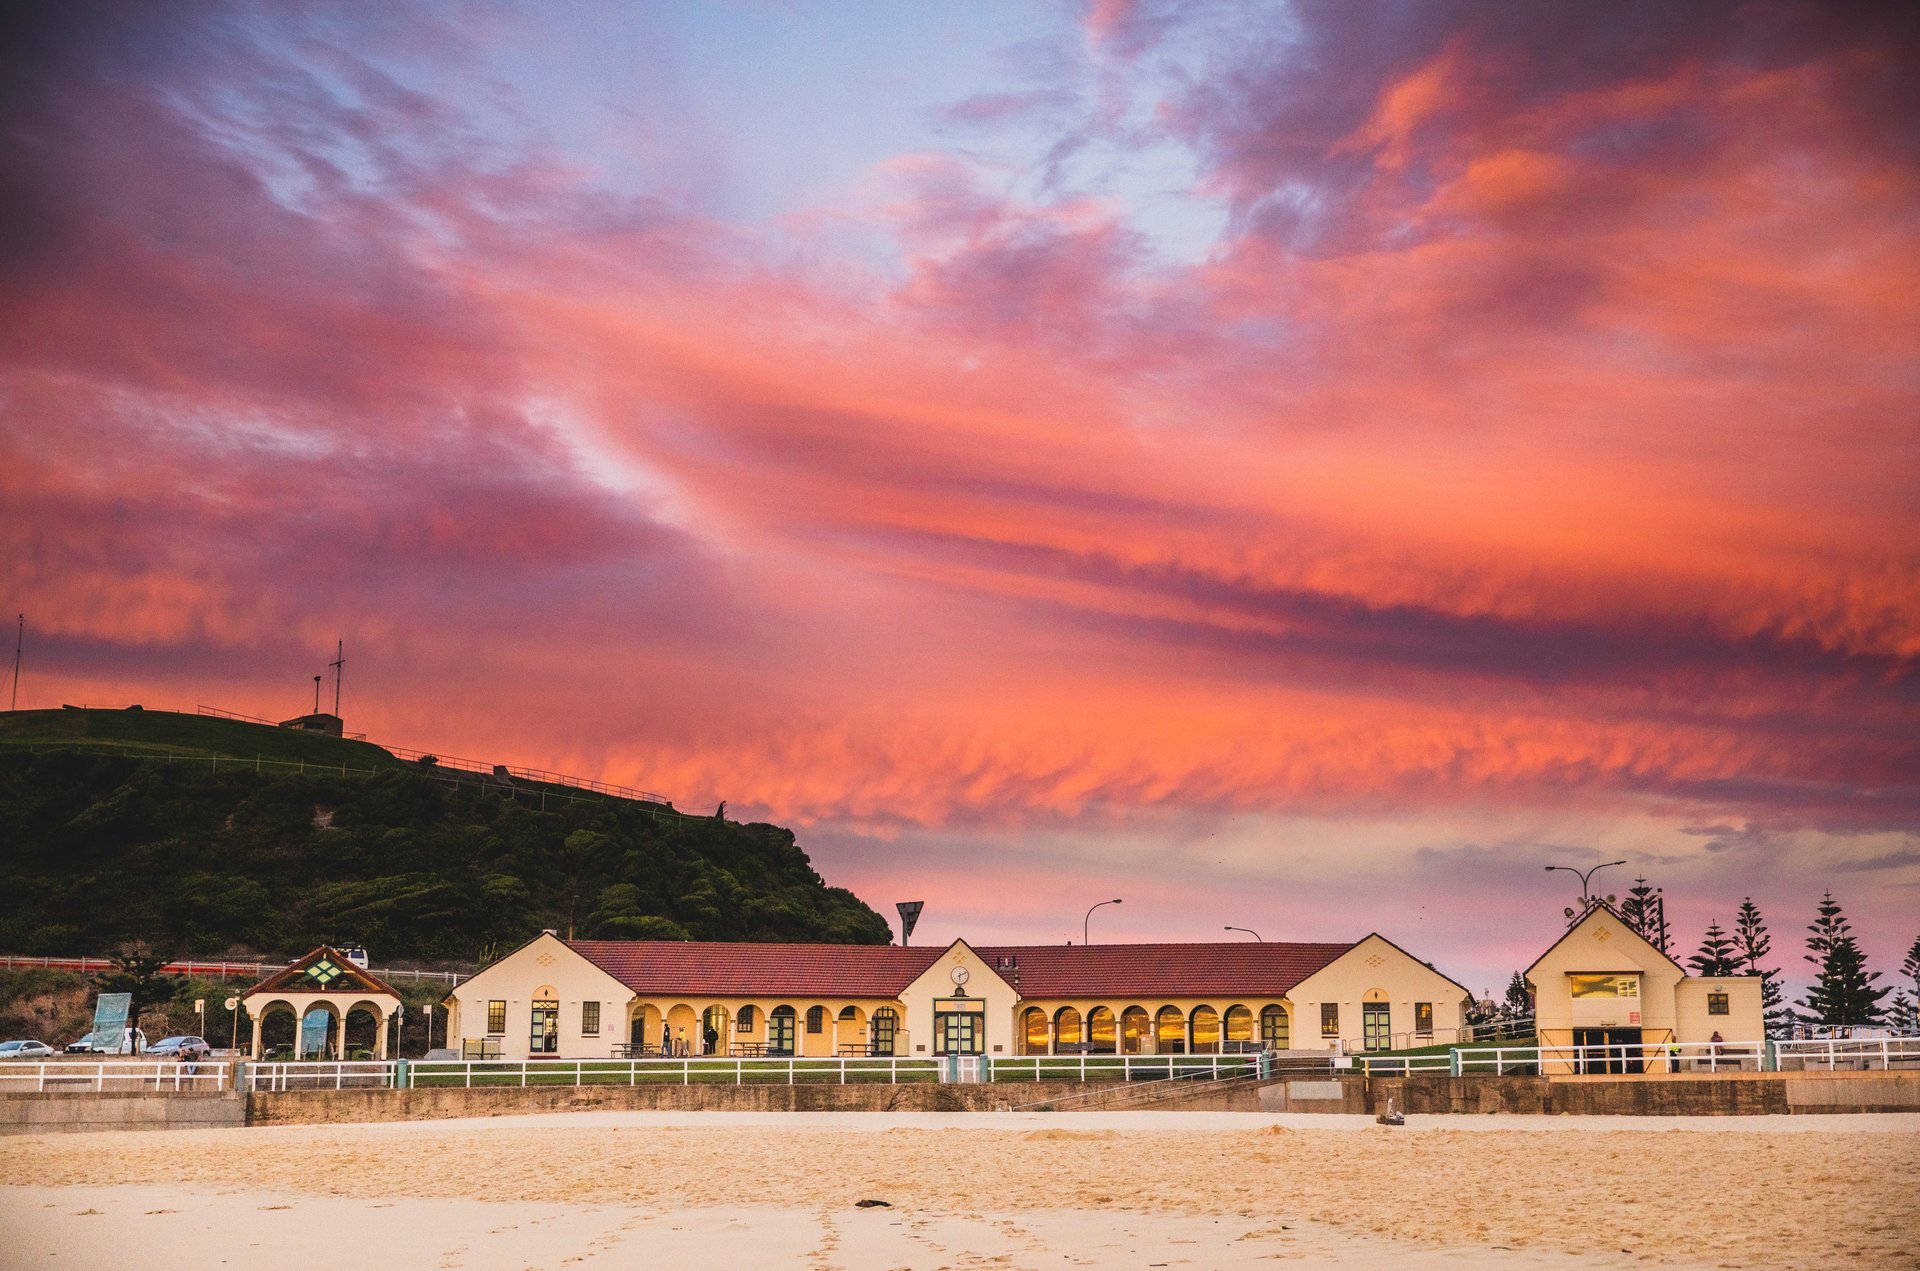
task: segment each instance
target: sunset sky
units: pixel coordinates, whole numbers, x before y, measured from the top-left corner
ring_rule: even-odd
[[[1920,28],[1868,5],[1328,3],[291,4],[49,4],[0,57],[0,610],[28,615],[23,708],[71,702],[294,715],[342,638],[347,726],[386,743],[602,777],[795,828],[821,873],[879,908],[925,899],[917,942],[1077,940],[1090,903],[1096,939],[1355,938],[1375,928],[1476,989],[1499,987],[1554,937],[1578,884],[1542,868],[1616,859],[1663,885],[1683,952],[1751,893],[1773,923],[1777,961],[1800,980],[1803,927],[1830,886],[1889,979],[1920,920]]]

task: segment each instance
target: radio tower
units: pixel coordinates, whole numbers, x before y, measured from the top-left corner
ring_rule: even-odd
[[[344,665],[343,641],[337,641],[336,659],[327,664],[334,669],[335,681],[335,691],[334,714],[337,719],[340,714],[340,699],[342,670]]]
[[[16,646],[16,655],[13,673],[10,710],[17,710],[18,687],[21,668],[21,651],[23,646],[24,632],[24,613],[18,619]]]

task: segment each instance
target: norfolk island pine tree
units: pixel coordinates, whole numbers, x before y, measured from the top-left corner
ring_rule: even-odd
[[[1868,1025],[1880,1022],[1882,1011],[1879,1003],[1891,990],[1891,986],[1872,987],[1881,974],[1865,969],[1864,957],[1841,909],[1828,890],[1819,905],[1815,922],[1810,924],[1807,961],[1817,967],[1817,980],[1800,1003],[1818,1023],[1829,1025]]]

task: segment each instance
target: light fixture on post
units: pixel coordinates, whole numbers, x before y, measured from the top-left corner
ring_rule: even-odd
[[[1257,942],[1264,942],[1262,937],[1257,932],[1247,928],[1228,925],[1222,928],[1227,931],[1236,931],[1248,934],[1253,935]]]
[[[1117,905],[1123,902],[1120,898],[1098,902],[1089,908],[1083,922],[1083,945],[1090,943],[1090,916],[1094,910],[1105,905]]]
[[[1574,873],[1582,880],[1582,911],[1590,904],[1589,881],[1592,875],[1602,869],[1627,863],[1624,859],[1596,865],[1585,871],[1572,867],[1549,865],[1544,867],[1547,872],[1560,871]]]

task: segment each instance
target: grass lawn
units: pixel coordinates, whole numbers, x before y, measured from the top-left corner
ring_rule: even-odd
[[[171,754],[329,766],[361,770],[402,767],[404,762],[375,744],[239,721],[162,711],[99,710],[90,709],[0,712],[0,746],[101,747],[157,756]]]

